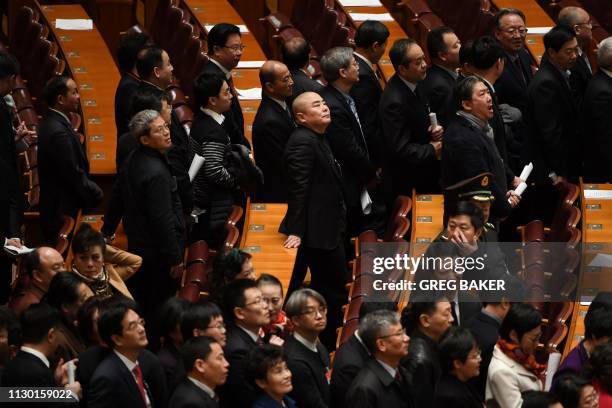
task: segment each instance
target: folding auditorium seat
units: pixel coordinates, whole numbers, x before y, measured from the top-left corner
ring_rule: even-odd
[[[178,297],[181,299],[185,299],[193,303],[197,302],[200,297],[200,288],[197,284],[193,283],[187,283],[179,290]]]
[[[193,243],[188,247],[187,255],[186,266],[189,266],[194,263],[208,263],[209,257],[209,250],[208,245],[205,240],[201,240]]]
[[[355,299],[359,297],[367,297],[371,295],[372,289],[372,285],[375,279],[374,275],[370,274],[363,274],[356,279],[350,284],[348,284],[349,290],[349,301],[353,301]]]
[[[15,106],[18,112],[21,110],[31,108],[29,109],[33,109],[34,105],[28,90],[25,88],[15,88],[11,91],[11,95],[15,103]]]
[[[339,19],[338,14],[335,10],[331,10],[325,7],[324,7],[322,12],[315,21],[313,19],[313,28],[306,31],[302,31],[307,39],[311,40],[312,44],[319,54],[320,55],[324,54],[331,46],[332,40],[332,36],[329,31],[336,30],[339,24]]]
[[[172,44],[172,40],[174,35],[183,21],[184,17],[184,13],[182,9],[171,5],[167,10],[164,20],[163,25],[156,27],[152,34],[158,45],[165,50],[168,50]]]
[[[228,250],[234,248],[239,238],[240,233],[238,229],[233,225],[226,224],[224,228],[226,233],[222,246],[223,250]]]
[[[184,76],[185,71],[189,70],[190,67],[185,65],[184,56],[186,51],[186,47],[192,38],[196,39],[199,32],[194,31],[194,26],[189,23],[181,21],[176,29],[176,30],[168,41],[168,45],[165,49],[169,54],[172,63],[174,67],[174,75],[181,80]]]
[[[31,130],[36,130],[38,126],[39,120],[37,113],[34,108],[26,108],[18,111],[18,116],[20,120],[25,122],[26,126]]]
[[[432,13],[428,13],[418,16],[417,21],[416,28],[414,38],[419,44],[426,44],[427,36],[430,31],[434,28],[445,25],[440,17],[436,14]],[[426,46],[423,52],[427,53]]]
[[[331,47],[336,47],[340,46],[345,47],[350,47],[354,45],[355,30],[353,28],[342,25],[338,25],[335,30],[332,36],[331,41]]]
[[[364,300],[364,297],[358,297],[350,301],[348,305],[343,306],[344,314],[343,322],[346,324],[349,321],[354,320],[358,320],[359,315],[359,311]]]
[[[419,16],[433,12],[425,0],[404,0],[396,4],[400,11],[400,16],[399,20],[400,24],[408,34],[411,37],[415,37],[416,29]]]
[[[208,291],[210,288],[210,278],[208,274],[208,265],[204,263],[196,262],[188,266],[186,270],[185,276],[184,283],[196,283],[199,287],[201,291]]]
[[[11,40],[10,44],[12,53],[21,61],[22,58],[27,51],[24,45],[28,39],[28,30],[31,26],[32,22],[37,22],[39,18],[38,12],[27,6],[22,6],[18,11],[13,24],[13,29],[10,38]]]
[[[348,340],[359,327],[359,320],[350,320],[343,325],[338,331],[338,335],[337,339],[336,348],[337,349]]]
[[[226,222],[229,225],[235,226],[242,216],[244,211],[242,207],[237,205],[232,205],[231,213],[230,214]]]
[[[395,217],[391,223],[387,227],[385,233],[383,237],[383,242],[392,242],[397,239],[402,238],[408,231],[410,227],[410,222],[407,218],[403,217]]]

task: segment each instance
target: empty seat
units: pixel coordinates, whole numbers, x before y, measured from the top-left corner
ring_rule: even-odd
[[[195,283],[190,282],[185,284],[179,291],[178,296],[181,299],[185,299],[193,303],[198,301],[200,296],[200,286]]]
[[[205,241],[201,240],[196,242],[195,242],[189,246],[187,254],[187,258],[186,265],[188,267],[193,263],[197,262],[200,263],[207,263],[209,258],[209,250],[208,245]]]

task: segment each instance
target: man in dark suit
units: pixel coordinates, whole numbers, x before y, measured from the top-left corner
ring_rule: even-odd
[[[486,86],[480,79],[474,76],[470,76],[461,80],[455,88],[455,95],[458,117],[445,132],[445,139],[442,151],[442,183],[445,188],[459,182],[483,173],[489,172],[494,175],[494,180],[489,180],[488,186],[496,197],[491,210],[491,219],[495,220],[507,216],[512,208],[517,205],[521,197],[508,190],[506,182],[506,171],[503,162],[495,145],[493,131],[488,122],[493,116],[492,99]]]
[[[222,74],[226,79],[233,95],[231,109],[224,114],[225,120],[223,124],[230,137],[232,143],[241,144],[250,149],[251,147],[249,142],[244,135],[244,120],[242,110],[239,102],[238,93],[234,84],[231,72],[238,64],[241,58],[244,48],[241,39],[241,35],[239,27],[228,23],[218,23],[209,32],[207,37],[209,62],[203,68],[202,73],[215,73]]]
[[[311,289],[301,289],[294,292],[289,298],[285,306],[286,315],[292,322],[294,329],[293,335],[285,341],[284,347],[287,358],[287,364],[292,374],[293,389],[290,395],[299,407],[326,408],[330,405],[330,378],[331,374],[329,354],[325,346],[317,339],[327,324],[327,305],[324,298],[318,293]]]
[[[471,74],[475,75],[480,78],[487,87],[492,99],[493,113],[493,117],[488,121],[493,130],[495,143],[498,152],[504,164],[507,185],[515,189],[521,181],[514,173],[510,167],[508,150],[510,146],[514,146],[516,141],[512,140],[512,135],[507,133],[503,117],[494,85],[503,72],[506,62],[506,56],[499,42],[489,36],[485,36],[478,39],[473,43],[472,52]]]
[[[387,27],[379,21],[368,20],[360,24],[355,35],[355,50],[354,55],[359,67],[359,81],[352,86],[349,93],[355,102],[361,125],[366,140],[371,161],[379,168],[384,158],[384,145],[382,135],[382,126],[379,113],[379,103],[383,91],[377,65],[385,51],[389,34]]]
[[[17,156],[15,143],[16,137],[20,139],[30,133],[22,122],[17,129],[13,129],[11,112],[5,101],[4,97],[11,92],[16,77],[19,73],[18,63],[10,54],[0,51],[0,171],[2,175],[0,187],[2,194],[0,198],[0,243],[3,247],[7,245],[21,246],[20,234],[21,216],[23,204],[23,196],[19,184],[19,172],[17,162]],[[7,302],[10,290],[12,259],[2,253],[0,257],[0,305]]]
[[[65,366],[59,367],[54,373],[51,368],[49,360],[54,354],[57,347],[58,334],[57,330],[61,323],[61,317],[58,311],[44,303],[33,305],[21,315],[20,319],[23,343],[21,349],[13,359],[8,362],[2,373],[2,378],[0,383],[2,387],[63,387],[80,397],[81,388],[78,382],[68,384],[68,380]]]
[[[360,119],[358,115],[355,102],[349,93],[353,85],[359,81],[359,68],[351,48],[345,47],[336,47],[327,51],[321,59],[321,66],[324,78],[329,83],[321,93],[329,107],[332,120],[326,131],[327,137],[334,156],[340,164],[342,172],[347,210],[347,223],[349,236],[356,236],[367,229],[371,229],[367,222],[367,216],[373,212],[371,208],[368,212],[363,206],[362,200],[365,188],[369,191],[367,195],[374,194],[378,176],[376,167],[371,162],[367,145]]]
[[[153,384],[149,384],[145,379],[139,359],[140,355],[148,344],[144,321],[136,311],[136,303],[125,301],[113,304],[101,313],[98,323],[100,337],[112,350],[97,367],[90,381],[87,402],[87,407],[128,408],[165,406],[167,390],[151,390]],[[166,383],[160,382],[155,385],[164,388]],[[161,400],[155,400],[156,395],[163,396]]]
[[[311,78],[309,70],[310,64],[310,46],[304,38],[296,37],[284,43],[281,49],[283,62],[286,64],[292,76],[294,83],[292,95],[288,102],[290,106],[296,97],[305,92],[314,92],[318,93],[323,90],[323,85]]]
[[[173,408],[187,408],[192,407],[215,408],[219,406],[215,388],[224,384],[227,378],[229,365],[224,356],[222,347],[219,343],[208,337],[196,337],[187,341],[182,347],[181,354],[184,364],[188,372],[186,378],[178,385],[171,398],[168,407]]]
[[[259,75],[262,88],[262,99],[253,123],[253,147],[255,152],[257,165],[262,171],[264,175],[264,184],[261,190],[256,195],[257,201],[266,202],[287,202],[286,188],[283,177],[282,166],[282,156],[287,142],[295,127],[290,107],[287,102],[292,94],[293,80],[286,65],[277,61],[269,60],[261,67]]]
[[[340,308],[346,298],[345,286],[347,279],[346,261],[344,250],[344,235],[346,227],[346,210],[341,171],[331,151],[325,132],[330,122],[330,113],[324,99],[316,93],[307,92],[295,99],[293,106],[294,117],[298,126],[289,139],[284,154],[284,173],[287,179],[288,193],[288,207],[287,212],[279,230],[289,236],[283,245],[287,248],[298,248],[298,259],[293,272],[293,276],[301,276],[303,269],[309,266],[311,275],[311,288],[322,294],[329,306],[329,327],[321,339],[329,348],[335,345],[335,328],[340,326],[342,318]]]
[[[89,178],[89,163],[83,148],[69,118],[70,114],[79,110],[79,96],[77,86],[74,80],[65,76],[59,76],[51,79],[46,85],[44,91],[44,98],[49,108],[39,127],[38,154],[38,165],[40,181],[40,220],[45,240],[49,245],[54,246],[57,239],[57,235],[63,223],[63,215],[75,218],[79,209],[85,209],[93,207],[102,200],[103,193],[99,186]]]
[[[189,214],[193,206],[193,191],[188,172],[191,160],[189,149],[190,140],[188,132],[181,124],[176,112],[172,109],[170,125],[170,133],[172,145],[166,153],[173,175],[176,179],[177,187],[184,213]],[[165,91],[173,81],[173,69],[167,52],[156,46],[148,48],[141,53],[137,61],[137,70],[141,80],[139,90],[158,90]],[[132,111],[132,116],[138,112]]]
[[[527,107],[527,88],[533,77],[533,72],[531,66],[531,59],[528,52],[525,47],[525,42],[527,31],[525,15],[522,11],[515,9],[502,9],[497,14],[495,18],[496,29],[495,32],[495,38],[499,41],[507,56],[507,60],[502,74],[495,84],[495,88],[497,93],[500,104],[508,104],[519,109],[525,116]]]
[[[612,176],[612,136],[612,117],[609,113],[612,108],[612,38],[607,38],[599,44],[598,53],[599,71],[594,75],[587,88],[583,105],[585,145],[585,181],[592,182],[612,182]]]
[[[152,321],[158,307],[176,291],[177,279],[181,276],[183,269],[182,259],[185,240],[185,227],[182,208],[177,192],[176,182],[173,178],[168,160],[164,154],[171,146],[170,133],[166,123],[157,111],[146,110],[136,114],[132,120],[132,136],[138,140],[140,146],[131,153],[122,169],[115,184],[102,229],[103,234],[108,237],[113,236],[122,215],[124,228],[128,238],[128,251],[143,257],[143,263],[139,272],[128,281],[129,290],[144,310],[144,315]]]
[[[574,30],[578,44],[578,54],[576,62],[570,69],[571,74],[569,80],[573,92],[578,106],[582,105],[587,86],[593,74],[593,70],[587,54],[590,50],[593,39],[592,32],[592,22],[589,13],[579,7],[568,6],[562,9],[558,16],[557,23],[560,25],[566,25]]]
[[[395,407],[415,407],[410,391],[409,375],[400,364],[401,359],[407,357],[409,350],[409,338],[401,324],[397,312],[385,310],[380,310],[369,314],[360,322],[359,331],[364,343],[370,352],[373,358],[368,360],[355,379],[348,390],[346,397],[346,406],[351,408],[360,407],[376,408]],[[415,388],[415,394],[421,391]]]
[[[434,129],[430,126],[428,105],[424,95],[416,86],[425,79],[427,67],[423,51],[413,39],[399,39],[393,45],[389,54],[396,72],[387,85],[381,98],[380,107],[387,159],[387,166],[383,169],[384,181],[388,195],[387,200],[390,204],[398,194],[411,196],[413,187],[420,193],[439,191],[439,159],[441,154],[443,129],[440,125]]]
[[[441,369],[437,349],[437,344],[443,335],[453,323],[451,304],[444,295],[431,292],[427,293],[416,293],[411,296],[410,303],[402,312],[402,325],[411,337],[408,357],[402,360],[402,365],[408,370],[412,377],[412,384],[416,392],[414,396],[415,407],[431,407],[433,403],[435,385],[441,374]]]
[[[427,36],[427,46],[428,52],[432,65],[428,68],[425,80],[420,84],[427,99],[431,111],[436,113],[438,122],[446,129],[450,122],[454,118],[454,114],[456,109],[452,97],[455,84],[458,78],[457,70],[460,64],[459,59],[459,52],[461,47],[461,43],[459,39],[452,29],[448,27],[443,26],[432,29]]]
[[[57,273],[66,271],[65,267],[64,260],[59,252],[53,248],[47,247],[40,247],[25,256],[23,263],[26,275],[19,277],[11,294],[11,298],[8,305],[18,316],[32,304],[39,303],[46,294],[49,288],[50,282]]]
[[[543,59],[540,68],[529,86],[528,95],[527,125],[529,133],[528,144],[530,156],[534,166],[533,181],[544,184],[557,183],[569,179],[575,180],[581,175],[582,155],[580,132],[580,115],[570,87],[568,70],[575,64],[577,57],[576,51],[578,46],[574,31],[565,26],[556,26],[544,36],[547,58]]]
[[[140,81],[136,68],[136,63],[139,53],[144,49],[152,45],[151,39],[148,34],[140,32],[141,33],[129,33],[120,38],[117,54],[118,65],[122,73],[122,76],[115,92],[115,120],[117,131],[117,142],[125,134],[129,131],[128,127],[129,121],[132,115],[131,105],[132,97],[138,88]]]
[[[219,390],[221,406],[227,408],[251,406],[255,399],[255,391],[251,385],[246,382],[247,363],[249,352],[259,345],[263,344],[263,340],[259,334],[261,327],[270,323],[268,306],[263,300],[261,292],[254,280],[240,279],[232,282],[225,289],[223,295],[223,310],[228,324],[226,345],[224,351],[230,366],[226,383]]]
[[[331,395],[331,406],[339,408],[346,406],[345,401],[348,389],[359,372],[371,358],[370,354],[357,329],[337,350],[335,354],[330,387]],[[359,312],[359,321],[362,322],[367,315],[379,310],[387,310],[396,311],[396,308],[392,302],[381,302],[369,301],[362,303]]]

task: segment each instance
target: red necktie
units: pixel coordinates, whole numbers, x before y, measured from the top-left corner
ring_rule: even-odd
[[[132,373],[135,375],[138,388],[145,403],[146,405],[146,392],[144,387],[144,383],[140,366],[138,364],[132,369]]]
[[[233,82],[233,77],[232,79],[231,73],[229,79],[227,79],[227,82],[231,92],[234,98],[238,98],[238,94]]]

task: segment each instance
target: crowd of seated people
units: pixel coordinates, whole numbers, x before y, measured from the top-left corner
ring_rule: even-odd
[[[69,117],[80,107],[77,83],[67,75],[52,78],[43,91],[47,109],[39,129],[40,221],[45,243],[20,259],[20,273],[13,283],[0,281],[0,329],[0,386],[5,387],[62,387],[70,391],[75,405],[98,408],[217,407],[231,408],[422,407],[612,407],[612,297],[602,291],[592,303],[585,320],[585,339],[563,360],[549,392],[544,390],[546,366],[537,352],[543,332],[541,311],[529,303],[516,302],[522,286],[493,245],[515,215],[537,217],[552,209],[554,186],[586,176],[609,182],[612,98],[612,38],[600,42],[596,70],[586,56],[591,23],[585,10],[571,8],[560,13],[559,23],[543,36],[545,52],[537,72],[526,49],[526,17],[519,9],[503,9],[496,15],[494,32],[463,45],[450,27],[434,28],[426,41],[430,61],[417,41],[403,37],[388,45],[389,31],[380,21],[365,21],[356,32],[356,48],[334,47],[320,56],[324,85],[312,79],[308,70],[310,44],[298,38],[283,44],[283,61],[266,61],[259,70],[263,98],[253,124],[253,147],[244,135],[244,119],[232,75],[244,51],[239,27],[221,22],[208,31],[208,62],[193,83],[193,124],[184,127],[166,90],[173,85],[173,67],[168,54],[145,34],[126,33],[118,53],[123,76],[116,91],[117,171],[100,232],[84,221],[74,233],[68,259],[54,249],[63,218],[99,205],[104,195],[89,173],[87,158]],[[337,342],[350,275],[347,265],[354,258],[352,238],[369,229],[381,236],[395,197],[414,191],[445,194],[444,227],[436,241],[450,257],[482,254],[489,256],[482,276],[462,276],[453,270],[420,271],[416,279],[500,279],[512,288],[493,299],[460,291],[414,291],[402,311],[394,300],[362,302],[357,330],[343,343]],[[290,286],[257,268],[250,253],[221,245],[232,205],[244,206],[247,193],[266,202],[286,202],[288,210],[280,227],[286,249],[298,248]],[[0,161],[4,196],[0,198],[0,242],[21,248],[19,191],[15,141],[28,133],[22,126],[12,127],[10,109],[3,98],[0,102]],[[175,297],[185,270],[185,247],[202,239],[215,249],[209,293],[193,303]],[[0,96],[8,95],[20,70],[17,61],[7,53],[0,52]],[[531,161],[535,167],[526,199],[516,193],[521,168]],[[375,66],[387,49],[395,75],[382,87]],[[128,238],[127,252],[112,246],[120,221]],[[192,178],[187,171],[196,154],[205,160]],[[13,260],[0,254],[0,274],[8,275]],[[301,287],[309,271],[309,287]]]

